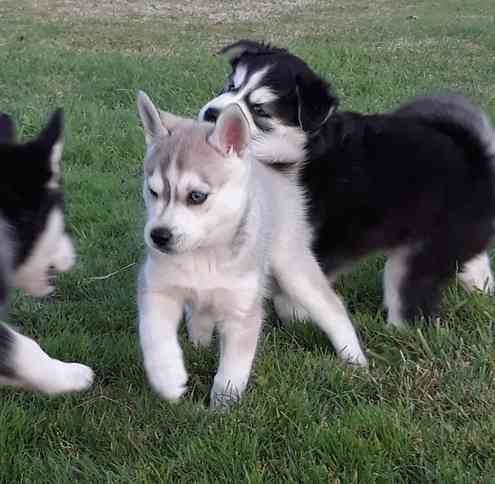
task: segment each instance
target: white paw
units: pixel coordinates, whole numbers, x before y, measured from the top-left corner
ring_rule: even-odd
[[[347,363],[358,366],[363,367],[368,367],[368,360],[359,346],[355,348],[346,347],[340,350],[338,353],[341,359]]]
[[[48,371],[37,381],[31,382],[31,386],[46,394],[54,395],[64,393],[76,392],[86,390],[92,385],[94,378],[94,372],[87,366],[75,363],[67,363],[54,359]]]
[[[228,382],[214,382],[212,389],[210,393],[210,407],[218,409],[228,409],[233,405],[238,402],[241,396],[241,392],[235,387]]]
[[[148,379],[153,389],[157,392],[159,396],[169,401],[174,402],[179,400],[187,390],[187,373],[184,368],[177,368],[171,369],[170,367],[160,366],[160,367],[147,368]]]
[[[302,307],[298,305],[293,304],[291,300],[284,294],[279,294],[273,297],[273,302],[275,310],[278,317],[283,323],[287,324],[293,321],[304,321],[310,319],[308,312]]]

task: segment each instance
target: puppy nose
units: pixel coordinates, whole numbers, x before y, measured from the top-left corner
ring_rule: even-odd
[[[210,108],[212,107],[208,108],[204,114],[204,120],[210,122],[216,122],[217,119],[219,115],[219,110],[215,108]]]
[[[153,242],[157,247],[162,249],[166,248],[172,238],[172,232],[168,228],[164,227],[159,227],[151,230],[150,236]]]

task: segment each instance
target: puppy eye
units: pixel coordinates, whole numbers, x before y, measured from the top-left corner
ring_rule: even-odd
[[[153,198],[157,198],[158,197],[158,193],[155,191],[150,187],[148,187],[149,191],[149,192]]]
[[[262,104],[256,104],[252,106],[252,109],[255,114],[261,117],[270,117],[268,113],[263,109]]]
[[[203,192],[197,191],[191,191],[188,196],[188,202],[191,204],[195,205],[199,205],[205,202],[208,196],[208,194]]]

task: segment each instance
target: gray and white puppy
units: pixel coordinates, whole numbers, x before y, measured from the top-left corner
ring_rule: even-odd
[[[247,147],[250,137],[249,124],[239,107],[234,105],[223,111],[215,124],[183,119],[158,110],[146,94],[139,92],[137,103],[145,133],[146,153],[144,164],[144,195],[147,217],[144,233],[148,253],[139,278],[139,330],[145,368],[152,387],[167,400],[178,400],[186,390],[187,375],[177,334],[178,326],[187,305],[192,311],[188,326],[190,340],[197,345],[209,344],[215,326],[220,338],[220,362],[210,395],[212,406],[239,399],[247,384],[263,319],[263,298],[268,295],[272,280],[308,311],[312,320],[327,334],[342,360],[365,366],[367,361],[343,304],[328,283],[311,252],[311,231],[306,221],[304,196],[294,177],[279,173],[250,157]]]

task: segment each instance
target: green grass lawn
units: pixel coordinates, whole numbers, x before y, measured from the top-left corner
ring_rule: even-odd
[[[35,133],[54,107],[64,106],[67,132],[64,166],[68,221],[80,255],[76,269],[62,277],[55,296],[39,302],[14,295],[11,316],[25,334],[35,337],[52,356],[86,363],[95,369],[98,379],[89,393],[50,399],[5,389],[0,390],[0,483],[22,483],[299,482],[364,483],[438,482],[495,483],[495,397],[494,362],[495,304],[486,296],[465,294],[455,283],[446,291],[438,326],[412,329],[401,335],[385,332],[381,297],[382,257],[367,260],[339,282],[339,287],[372,360],[369,373],[341,366],[324,336],[308,325],[278,326],[267,320],[249,390],[240,404],[227,414],[211,412],[205,405],[216,364],[215,348],[195,351],[183,340],[191,388],[184,401],[175,406],[159,400],[147,385],[136,340],[135,271],[142,255],[141,161],[144,145],[135,107],[135,92],[142,88],[164,109],[192,116],[222,86],[228,63],[212,54],[225,44],[243,37],[268,40],[290,48],[334,84],[344,107],[366,111],[388,109],[409,96],[442,88],[461,89],[495,117],[495,5],[493,0],[369,0],[204,2],[52,0],[0,2],[0,110],[14,114],[24,137]]]

